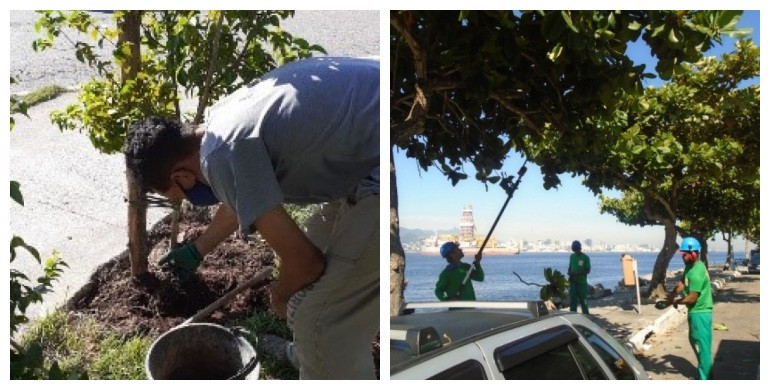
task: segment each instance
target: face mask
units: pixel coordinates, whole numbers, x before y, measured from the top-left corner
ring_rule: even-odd
[[[200,206],[209,206],[220,203],[218,199],[215,195],[211,187],[203,183],[198,181],[188,190],[184,191],[187,198],[193,205]]]

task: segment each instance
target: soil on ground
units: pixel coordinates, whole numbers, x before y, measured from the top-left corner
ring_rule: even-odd
[[[126,251],[100,266],[90,278],[89,282],[67,302],[66,309],[71,312],[85,314],[107,328],[126,335],[146,335],[155,338],[184,321],[246,281],[258,272],[274,265],[275,256],[271,248],[252,235],[244,239],[232,235],[206,256],[195,276],[184,282],[175,281],[172,274],[158,266],[157,261],[168,251],[171,228],[171,215],[158,222],[148,233],[150,254],[147,274],[136,278],[131,276],[129,259]],[[269,310],[269,297],[266,284],[246,289],[203,320],[225,326],[241,323],[255,312]],[[196,208],[182,215],[179,225],[179,237],[191,241],[199,237],[205,230],[216,208]],[[379,335],[373,342],[373,358],[379,372]]]

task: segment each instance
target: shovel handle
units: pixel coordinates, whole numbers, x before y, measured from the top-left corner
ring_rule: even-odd
[[[250,279],[235,288],[185,321],[181,325],[197,322],[204,318],[244,290],[269,279],[271,272],[270,268],[266,268]]]

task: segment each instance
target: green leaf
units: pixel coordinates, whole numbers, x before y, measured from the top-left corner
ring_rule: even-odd
[[[19,204],[23,206],[24,204],[23,198],[22,194],[20,190],[20,183],[19,183],[15,181],[11,181],[10,184],[10,194],[11,198]]]
[[[13,236],[11,242],[10,246],[11,258],[11,262],[15,260],[16,254],[15,248],[22,247],[35,257],[39,264],[41,261],[39,253],[35,248],[25,243],[21,237],[17,236]]]
[[[563,51],[563,46],[561,42],[554,46],[554,47],[547,55],[549,59],[553,62],[557,62]]]
[[[679,40],[676,35],[676,31],[675,29],[671,29],[669,32],[668,38],[669,42],[676,44],[680,43],[679,42]]]
[[[579,30],[575,26],[568,11],[564,10],[565,11],[561,11],[561,16],[562,14],[563,19],[567,25],[573,32],[578,33],[579,33]]]
[[[541,34],[549,40],[555,40],[559,38],[565,29],[566,25],[563,21],[562,15],[558,12],[548,12],[544,17],[541,29]]]
[[[24,359],[25,363],[28,367],[37,368],[42,368],[44,360],[43,352],[42,348],[38,342],[32,342],[26,349],[24,353]]]
[[[666,25],[660,25],[654,29],[651,35],[654,38],[661,34],[665,29],[666,27]]]
[[[752,28],[739,28],[741,29],[737,29],[723,32],[723,36],[724,35],[731,38],[738,39],[743,38],[751,34],[753,30]]]
[[[724,29],[730,29],[734,27],[740,20],[744,11],[736,10],[725,10],[723,11],[719,11],[716,22],[718,26]]]

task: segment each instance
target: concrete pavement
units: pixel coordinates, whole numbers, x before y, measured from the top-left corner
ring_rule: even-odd
[[[49,113],[75,101],[77,95],[69,93],[51,101],[40,104],[29,110],[29,118],[17,115],[15,128],[10,137],[10,178],[20,182],[25,206],[10,202],[10,232],[21,237],[38,250],[43,260],[57,250],[69,266],[53,286],[53,291],[45,295],[43,304],[31,307],[27,313],[30,318],[37,318],[63,303],[85,283],[98,265],[121,253],[127,247],[125,168],[122,154],[106,155],[97,151],[84,134],[69,131],[61,132],[50,122]],[[32,279],[42,274],[40,265],[25,250],[20,250],[12,266],[28,275]],[[168,212],[154,208],[148,211],[148,228]]]
[[[630,289],[601,299],[589,301],[592,318],[637,355],[653,379],[692,379],[697,362],[688,340],[686,307],[656,310],[652,301],[642,301],[641,312],[637,311],[636,290]],[[710,272],[714,294],[714,323],[727,324],[728,332],[713,330],[714,375],[716,379],[756,379],[759,374],[759,276],[743,274],[745,267],[739,267],[737,271],[723,271],[712,268]],[[671,289],[682,273],[672,272],[667,280],[667,290]]]

